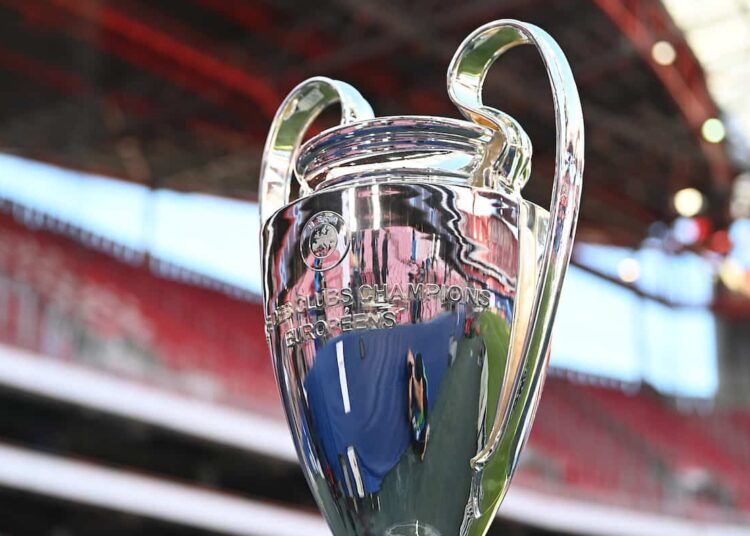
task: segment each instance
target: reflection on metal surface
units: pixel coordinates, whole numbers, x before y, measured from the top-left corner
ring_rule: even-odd
[[[353,88],[319,77],[297,87],[282,106],[269,135],[262,190],[262,242],[266,331],[282,396],[300,460],[316,500],[336,535],[484,535],[508,486],[533,420],[546,368],[551,324],[572,243],[581,185],[583,127],[576,89],[563,54],[547,34],[535,27],[514,21],[498,21],[477,30],[463,43],[449,69],[449,94],[470,122],[438,118],[402,117],[371,119],[371,110]],[[550,213],[522,199],[520,190],[529,175],[531,150],[527,136],[512,118],[481,103],[481,86],[487,70],[500,53],[523,42],[538,46],[550,75],[558,118],[558,166]],[[342,101],[343,123],[296,148],[308,124],[323,108],[337,100]],[[301,185],[301,197],[289,203],[289,182],[295,174]],[[311,95],[324,95],[307,108],[299,104]]]

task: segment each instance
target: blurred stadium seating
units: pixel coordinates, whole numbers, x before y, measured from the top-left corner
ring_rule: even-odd
[[[249,293],[155,259],[144,259],[141,254],[21,207],[9,206],[9,210],[28,224],[54,229],[75,239],[42,232],[34,232],[7,215],[2,216],[0,243],[3,269],[2,287],[3,323],[0,329],[0,340],[60,359],[90,362],[109,370],[175,389],[247,404],[276,397],[276,387],[270,382],[271,366],[262,334],[263,314],[256,301],[252,307]]]
[[[281,425],[270,432],[248,419],[233,424],[253,427],[252,435],[277,434],[284,445],[265,450],[261,443],[214,433],[210,426],[183,427],[161,421],[151,415],[120,413],[187,435],[293,461],[284,433],[279,401],[262,333],[262,310],[257,298],[250,293],[135,252],[27,208],[5,202],[0,218],[0,342],[31,351],[27,359],[49,360],[100,371],[183,396],[273,419]],[[667,398],[648,387],[553,369],[517,479],[520,486],[541,492],[705,521],[750,518],[750,411],[717,409],[706,402],[688,402]],[[0,385],[13,386],[13,380],[0,369]],[[273,489],[257,492],[280,499],[289,499]],[[84,401],[106,412],[107,402]],[[54,398],[65,396],[55,391],[43,393]],[[234,484],[239,491],[247,491],[247,485]],[[185,463],[196,463],[188,453]]]
[[[183,191],[249,208],[257,196],[257,173],[267,127],[284,94],[305,77],[321,74],[352,82],[373,104],[377,114],[458,115],[445,94],[444,68],[466,32],[491,19],[511,17],[538,23],[557,39],[570,59],[579,86],[587,127],[585,190],[573,262],[592,285],[591,304],[567,314],[570,361],[598,371],[559,366],[551,368],[534,427],[513,486],[489,535],[548,536],[556,534],[722,536],[750,535],[750,137],[750,13],[748,0],[695,1],[681,0],[474,0],[459,3],[430,0],[327,0],[311,6],[299,0],[0,0],[0,455],[0,535],[86,535],[327,534],[298,465],[282,411],[263,334],[263,313],[256,290],[209,268],[228,260],[208,251],[222,225],[195,224],[174,235],[193,247],[191,263],[156,249],[154,197]],[[534,143],[534,166],[525,197],[546,205],[554,161],[554,119],[545,76],[532,51],[519,49],[488,75],[485,99],[519,119]],[[257,280],[253,230],[242,228],[224,240],[246,281]],[[59,190],[39,186],[61,180],[62,171],[77,178],[64,215],[33,204],[43,198],[51,207]],[[82,195],[93,184],[112,199],[97,214],[99,227],[72,221],[98,198]],[[112,230],[138,219],[139,245],[117,239]],[[115,183],[131,188],[146,207],[131,214]],[[698,275],[678,273],[669,262],[647,264],[653,257],[696,263]],[[703,392],[693,396],[675,388],[697,376]],[[31,184],[30,163],[54,172]],[[591,315],[610,323],[607,333],[592,333]],[[684,316],[694,313],[704,331],[695,336]],[[625,303],[616,322],[607,306]],[[686,190],[693,209],[676,202]],[[206,226],[204,242],[190,234]]]

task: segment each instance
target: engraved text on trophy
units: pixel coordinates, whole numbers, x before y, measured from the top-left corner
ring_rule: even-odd
[[[315,339],[326,338],[355,330],[390,328],[408,320],[408,308],[410,303],[465,304],[477,312],[491,306],[492,294],[490,290],[456,285],[443,285],[431,283],[409,283],[405,285],[393,284],[364,284],[358,287],[328,288],[309,295],[298,295],[277,307],[267,321],[267,330],[282,327],[285,345],[291,347]]]

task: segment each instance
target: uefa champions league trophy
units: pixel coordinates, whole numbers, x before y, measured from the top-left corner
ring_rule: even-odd
[[[583,122],[578,94],[568,63],[555,41],[539,27],[512,20],[497,20],[478,29],[461,44],[448,69],[448,94],[468,121],[428,116],[374,117],[371,107],[351,85],[325,78],[311,78],[295,88],[279,108],[268,137],[261,176],[262,268],[267,336],[286,413],[301,464],[317,504],[335,535],[442,536],[485,535],[507,490],[532,424],[545,377],[552,323],[571,250],[580,198],[583,164]],[[500,54],[519,44],[533,44],[542,56],[551,84],[556,113],[557,145],[555,178],[550,212],[523,199],[520,193],[530,174],[531,144],[515,119],[482,103],[481,92],[486,72]],[[305,131],[324,108],[339,103],[342,123],[301,144]]]

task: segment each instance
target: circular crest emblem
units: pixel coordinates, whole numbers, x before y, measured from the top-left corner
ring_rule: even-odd
[[[316,214],[309,219],[303,228],[300,247],[303,260],[308,267],[316,271],[323,271],[333,268],[343,260],[349,248],[349,237],[343,216],[331,211],[324,211]]]

